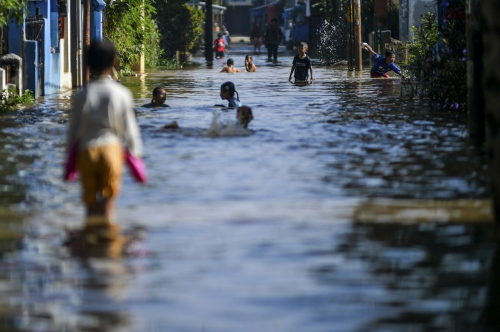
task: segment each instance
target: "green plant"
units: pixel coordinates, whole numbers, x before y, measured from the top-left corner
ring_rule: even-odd
[[[163,52],[159,46],[160,36],[156,22],[152,17],[156,11],[153,5],[155,0],[106,0],[107,5],[104,23],[104,36],[115,44],[119,66],[119,73],[131,72],[131,66],[139,61],[140,54],[144,52],[147,67],[155,67]]]
[[[173,3],[166,0],[160,0],[158,4],[157,16],[159,24],[159,28],[161,33],[161,40],[160,44],[165,53],[166,58],[172,58],[178,51],[182,53],[193,53],[199,49],[200,43],[200,38],[203,32],[203,25],[204,15],[203,11],[183,3]]]
[[[174,57],[171,59],[164,58],[160,60],[158,65],[164,68],[165,69],[182,69],[184,64],[177,61],[176,57]]]
[[[27,7],[28,0],[0,0],[0,27],[6,25],[11,18],[15,18],[17,23],[21,23],[23,21],[25,12]]]
[[[1,93],[0,104],[0,112],[4,112],[12,110],[16,105],[25,104],[32,104],[35,100],[33,94],[30,90],[26,90],[22,96],[18,95],[14,90],[10,90],[7,92]]]
[[[442,1],[444,16],[442,28],[438,29],[437,20],[433,14],[428,13],[423,16],[421,25],[413,28],[415,43],[410,48],[410,63],[415,68],[414,73],[417,80],[425,84],[425,93],[432,100],[434,107],[447,110],[465,111],[467,100],[466,47],[465,32],[465,0]]]

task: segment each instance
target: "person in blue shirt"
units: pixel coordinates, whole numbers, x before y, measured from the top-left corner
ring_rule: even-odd
[[[363,42],[361,45],[363,48],[372,54],[375,62],[374,66],[371,68],[370,75],[373,78],[383,77],[388,78],[387,72],[392,71],[399,75],[403,79],[405,78],[401,71],[399,67],[394,64],[396,56],[394,52],[390,50],[386,50],[385,54],[385,58],[375,52],[368,44]]]

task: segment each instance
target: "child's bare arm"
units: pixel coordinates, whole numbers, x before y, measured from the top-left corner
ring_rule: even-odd
[[[311,82],[315,80],[313,74],[313,68],[311,64],[310,68],[311,80]]]
[[[295,66],[292,66],[291,71],[289,76],[289,80],[291,83],[291,78],[293,73],[295,69]]]
[[[370,55],[374,55],[377,53],[366,43],[362,43],[362,47],[364,48],[372,54]]]
[[[228,68],[226,67],[224,67],[220,72],[220,73],[227,72],[228,72]]]

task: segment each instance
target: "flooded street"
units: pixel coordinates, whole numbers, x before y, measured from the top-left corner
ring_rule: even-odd
[[[4,222],[0,234],[0,331],[78,331],[141,332],[186,331],[244,332],[285,331],[289,332],[374,331],[497,331],[498,285],[491,282],[500,276],[500,254],[492,221],[484,151],[468,144],[466,117],[432,111],[425,101],[401,99],[399,79],[369,79],[369,66],[358,76],[342,67],[314,67],[315,84],[301,87],[288,83],[293,54],[281,54],[278,64],[266,63],[266,55],[254,56],[258,73],[221,74],[222,59],[208,67],[200,57],[182,70],[155,70],[140,77],[124,78],[121,82],[132,90],[142,133],[150,181],[146,186],[137,185],[127,173],[117,207],[117,221],[126,229],[138,225],[146,228],[147,235],[138,254],[119,259],[80,259],[72,257],[62,245],[66,229],[82,226],[84,216],[79,184],[61,181],[67,118],[73,92],[42,98],[34,108],[0,116],[0,216]],[[216,137],[208,131],[214,118],[228,124],[235,122],[235,109],[223,113],[214,104],[228,104],[218,96],[221,83],[233,81],[243,104],[252,107],[254,119],[249,125],[252,135],[234,136],[228,131]],[[151,100],[151,91],[157,86],[166,87],[168,108],[153,110],[139,107]],[[244,55],[252,48],[241,46],[229,51],[237,68],[244,69]],[[162,130],[170,121],[178,121],[180,130]]]

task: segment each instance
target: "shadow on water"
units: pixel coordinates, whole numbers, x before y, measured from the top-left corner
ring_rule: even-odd
[[[321,331],[496,331],[500,324],[497,319],[500,266],[497,231],[493,226],[484,165],[484,151],[468,146],[466,125],[462,118],[431,111],[424,101],[400,99],[398,80],[369,79],[366,71],[356,75],[336,67],[316,67],[316,84],[300,87],[287,83],[292,57],[284,53],[277,65],[267,65],[264,55],[253,57],[259,72],[230,75],[218,74],[225,62],[217,60],[208,69],[203,59],[194,59],[201,65],[172,71],[159,70],[121,81],[133,91],[135,107],[149,102],[154,86],[165,86],[170,108],[151,111],[139,108],[138,117],[145,145],[145,157],[151,181],[146,187],[137,187],[127,175],[118,205],[118,220],[123,229],[138,224],[149,229],[143,244],[151,254],[113,259],[105,257],[77,258],[61,247],[67,228],[81,227],[83,216],[78,185],[62,183],[60,166],[64,155],[63,141],[71,92],[40,100],[37,108],[2,117],[0,139],[0,205],[6,207],[13,205],[31,213],[21,241],[16,237],[17,231],[8,232],[0,262],[0,331],[220,331]],[[210,127],[222,82],[233,80],[243,103],[253,108],[252,134],[245,137],[208,137],[202,133]],[[231,50],[237,68],[243,68],[243,56],[253,48]],[[182,127],[176,132],[161,132],[161,128],[174,120]],[[225,114],[234,122],[234,112]],[[13,215],[15,223],[24,218]]]

